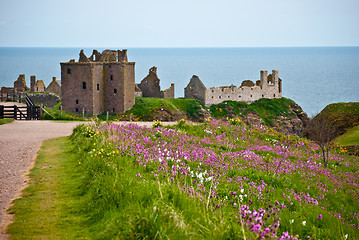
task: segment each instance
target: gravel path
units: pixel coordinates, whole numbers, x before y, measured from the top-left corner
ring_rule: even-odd
[[[12,215],[7,214],[6,210],[10,205],[12,200],[20,196],[21,190],[25,185],[27,181],[25,176],[33,165],[36,154],[40,147],[42,141],[52,138],[70,135],[74,127],[81,123],[77,122],[63,123],[47,121],[14,121],[13,123],[0,125],[0,228],[0,239],[7,239],[7,234],[5,234],[5,229],[12,219]]]
[[[65,123],[50,121],[39,121],[33,120],[31,121],[15,121],[9,124],[0,125],[0,240],[8,239],[8,234],[6,234],[6,228],[12,220],[12,215],[7,214],[6,210],[9,208],[12,201],[20,196],[21,192],[21,189],[25,187],[27,180],[26,175],[33,166],[37,151],[38,151],[41,145],[42,141],[53,138],[71,135],[73,128],[82,122],[65,122]],[[153,122],[137,122],[136,124],[143,126],[151,126]],[[163,125],[171,125],[174,123],[163,123]],[[120,124],[127,124],[127,122],[117,123]],[[4,105],[1,101],[0,105]],[[14,103],[9,104],[14,105]]]

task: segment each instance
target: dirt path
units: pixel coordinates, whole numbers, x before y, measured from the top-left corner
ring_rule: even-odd
[[[68,122],[64,123],[51,121],[14,121],[13,123],[0,125],[0,231],[0,240],[10,237],[6,233],[6,227],[12,220],[12,215],[7,214],[6,210],[8,209],[13,200],[20,196],[21,190],[26,184],[27,180],[25,176],[32,167],[38,150],[39,150],[42,141],[53,138],[71,135],[73,128],[82,123],[78,122]],[[138,125],[145,126],[151,126],[153,122],[139,122]],[[163,125],[169,125],[174,123],[163,123]],[[127,124],[125,121],[121,124]]]
[[[47,121],[14,121],[13,123],[0,125],[0,226],[1,228],[0,239],[7,239],[8,236],[5,233],[5,229],[8,224],[12,220],[12,216],[6,213],[6,209],[10,206],[12,200],[18,197],[22,189],[25,185],[27,181],[25,177],[26,174],[32,166],[37,152],[39,149],[42,142],[47,139],[70,135],[74,127],[81,123],[77,122],[63,123]]]

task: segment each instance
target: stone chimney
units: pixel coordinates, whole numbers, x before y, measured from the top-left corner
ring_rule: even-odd
[[[31,76],[30,77],[30,90],[31,92],[35,92],[36,77],[37,76],[33,75]]]

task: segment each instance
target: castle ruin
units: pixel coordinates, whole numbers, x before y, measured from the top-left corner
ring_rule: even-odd
[[[148,75],[142,80],[140,84],[136,84],[136,96],[144,97],[161,98],[174,98],[174,84],[172,83],[169,89],[161,90],[160,85],[160,80],[157,74],[157,67],[153,66],[149,71]]]
[[[127,50],[105,50],[100,54],[96,49],[88,59],[82,49],[79,56],[79,61],[71,60],[65,63],[61,63],[61,82],[62,106],[64,110],[75,112],[83,112],[96,115],[107,111],[113,114],[123,113],[131,108],[135,102],[135,62],[128,62],[127,55]]]
[[[271,99],[276,98],[282,98],[282,80],[278,76],[278,70],[273,70],[272,74],[268,74],[266,70],[262,70],[260,73],[260,79],[254,83],[249,80],[243,81],[240,87],[236,87],[235,85],[227,86],[206,88],[200,79],[195,75],[191,78],[190,82],[184,90],[185,94],[185,98],[192,98],[197,99],[203,103],[208,107],[213,104],[217,104],[227,100],[247,102],[247,103],[251,103],[261,98],[267,98]]]

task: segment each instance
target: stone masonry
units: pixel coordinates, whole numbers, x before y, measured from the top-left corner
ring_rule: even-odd
[[[211,106],[213,104],[217,104],[227,100],[240,101],[250,103],[255,101],[261,98],[267,98],[271,99],[276,98],[282,98],[282,85],[281,80],[278,76],[278,70],[273,70],[271,75],[267,75],[267,71],[263,70],[260,73],[260,79],[254,83],[249,80],[243,81],[240,87],[237,87],[233,85],[229,86],[206,88],[202,81],[198,77],[194,75],[185,89],[185,98],[191,98],[198,99],[207,106]]]
[[[127,50],[106,50],[100,53],[95,49],[88,59],[82,50],[80,53],[79,61],[71,60],[65,63],[61,63],[61,88],[62,106],[64,110],[75,112],[83,112],[96,115],[107,111],[110,113],[123,113],[134,105],[135,101],[135,62],[128,62],[127,55]]]
[[[172,83],[170,88],[169,88],[165,90],[161,90],[160,85],[160,80],[157,74],[157,67],[153,66],[149,71],[148,75],[142,80],[140,84],[136,84],[136,90],[135,88],[136,96],[159,98],[174,98],[174,84]]]

